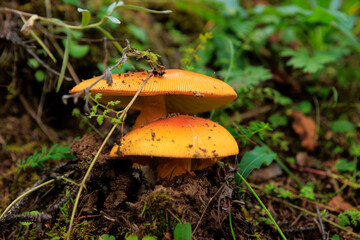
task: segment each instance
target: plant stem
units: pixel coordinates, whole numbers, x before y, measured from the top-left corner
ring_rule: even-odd
[[[77,196],[74,203],[73,209],[70,220],[69,227],[66,237],[66,239],[70,240],[71,233],[72,227],[74,221],[75,215],[79,201],[81,194],[82,191],[85,186],[86,181],[92,169],[102,150],[110,137],[116,128],[118,124],[119,123],[116,123],[109,132],[99,149],[91,163],[81,183],[80,184],[80,188],[79,188]]]
[[[6,208],[2,214],[1,213],[0,219],[12,208],[14,204],[27,195],[36,190],[44,186],[53,182],[55,182],[55,179],[51,179],[51,180],[45,182],[29,190],[22,194],[18,197]]]
[[[78,193],[74,203],[73,209],[70,220],[69,227],[66,237],[67,240],[70,240],[71,233],[72,227],[74,221],[75,215],[81,194],[82,191],[85,186],[88,177],[101,152],[112,134],[118,125],[120,123],[116,123],[111,129],[107,135],[103,142],[92,161],[80,185]],[[125,109],[120,112],[122,112],[119,118],[121,122],[124,122],[125,118],[126,118],[127,112],[135,101],[139,94],[141,90],[144,86],[149,78],[154,74],[150,73],[139,88],[134,96]]]
[[[253,189],[250,185],[241,174],[237,172],[237,174],[247,186],[253,194],[259,203],[265,211],[271,220],[274,224],[282,238],[285,240],[287,240],[287,239],[276,222],[273,218],[271,214],[261,200]]]
[[[229,212],[229,223],[231,232],[234,240],[236,240],[235,234],[233,229],[231,215],[231,211],[230,200],[229,203],[229,207],[230,205]]]

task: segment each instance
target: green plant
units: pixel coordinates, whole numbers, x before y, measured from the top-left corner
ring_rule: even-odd
[[[99,240],[116,240],[114,236],[112,235],[104,234],[100,236],[99,235]]]
[[[191,240],[192,238],[192,229],[190,223],[186,222],[184,223],[178,223],[175,228],[174,231],[174,239],[177,240]]]
[[[75,159],[75,157],[70,151],[70,147],[66,146],[59,146],[59,148],[57,143],[50,148],[48,152],[46,147],[44,147],[41,153],[36,152],[31,156],[26,159],[24,157],[17,165],[19,169],[20,170],[24,170],[28,167],[36,167],[41,168],[44,166],[44,162],[51,159],[52,160],[56,160],[61,158],[68,159]]]
[[[92,106],[90,110],[90,114],[89,114],[88,118],[96,117],[97,123],[100,125],[102,125],[104,121],[104,118],[106,118],[110,119],[112,123],[121,123],[121,121],[115,117],[108,116],[110,115],[108,114],[112,112],[112,113],[116,114],[119,112],[110,108],[110,106],[114,106],[120,103],[120,101],[119,100],[115,101],[110,101],[105,105],[101,104],[98,100],[101,99],[102,95],[101,93],[97,93],[94,97],[89,92],[89,96],[91,100],[96,104]],[[104,109],[106,109],[101,113],[103,114],[98,114],[98,108],[101,107]]]
[[[307,198],[311,200],[315,200],[314,188],[314,184],[310,183],[309,183],[306,185],[302,186],[300,190],[300,194],[299,195],[303,197]]]
[[[241,138],[242,140],[243,145],[245,145],[249,139],[256,135],[262,140],[264,140],[263,133],[265,131],[272,131],[272,128],[270,128],[269,123],[259,122],[251,122],[249,127],[243,128],[237,125],[235,125],[237,129],[237,130],[233,128],[228,127],[229,132],[236,138]]]
[[[338,224],[344,227],[345,226],[352,226],[357,227],[360,222],[360,211],[356,209],[349,209],[344,212],[338,215]]]
[[[241,183],[241,179],[237,176],[240,175],[244,178],[245,178],[250,174],[252,170],[256,168],[260,168],[262,164],[270,165],[269,164],[276,158],[276,154],[266,147],[255,147],[254,149],[245,153],[237,167],[239,169],[237,173],[238,173],[235,177],[236,182],[239,186]]]

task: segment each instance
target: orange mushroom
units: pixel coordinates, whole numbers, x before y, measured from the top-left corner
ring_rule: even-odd
[[[239,149],[237,143],[230,133],[223,127],[216,123],[206,119],[183,115],[180,115],[163,119],[157,120],[148,124],[143,127],[135,129],[120,139],[120,143],[115,145],[112,149],[110,155],[111,158],[122,158],[127,157],[132,158],[134,162],[143,165],[148,165],[153,168],[157,168],[158,175],[162,178],[170,178],[187,173],[193,174],[193,170],[200,170],[212,165],[224,157],[239,154]]]
[[[217,108],[233,101],[237,96],[234,90],[227,84],[220,80],[200,74],[182,70],[174,69],[168,69],[155,76],[150,77],[142,89],[138,97],[131,107],[141,111],[141,113],[136,121],[134,128],[135,128],[160,118],[165,118],[168,113],[173,113],[194,114],[208,111]],[[101,80],[91,88],[91,93],[102,93],[102,97],[100,101],[104,103],[115,100],[121,100],[119,107],[125,107],[130,101],[148,75],[146,71],[137,72],[118,74],[112,74],[113,82],[110,86],[105,80]],[[79,92],[89,86],[99,78],[97,77],[84,81],[74,87],[70,92],[72,94]]]

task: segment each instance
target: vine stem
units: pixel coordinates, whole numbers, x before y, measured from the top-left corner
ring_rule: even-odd
[[[259,197],[250,185],[241,174],[237,172],[237,174],[247,186],[255,197],[259,203],[265,211],[271,220],[274,224],[282,238],[285,240],[287,240],[287,239],[280,228],[277,224],[275,220],[273,218],[271,214],[263,203]]]
[[[69,225],[69,228],[66,237],[67,240],[70,240],[71,233],[74,220],[79,201],[81,194],[82,191],[85,186],[87,179],[101,152],[108,141],[110,137],[116,128],[119,124],[120,123],[115,123],[107,135],[96,154],[91,163],[80,185],[74,204]],[[150,73],[139,88],[134,96],[127,106],[126,106],[124,110],[121,111],[121,114],[119,118],[121,122],[124,122],[125,118],[126,118],[127,112],[135,101],[139,94],[141,90],[144,86],[149,78],[154,74]]]
[[[55,182],[56,179],[52,179],[50,180],[45,182],[33,188],[32,188],[24,193],[22,194],[13,201],[4,211],[1,215],[0,218],[1,219],[18,201],[27,195],[40,188],[53,182]]]

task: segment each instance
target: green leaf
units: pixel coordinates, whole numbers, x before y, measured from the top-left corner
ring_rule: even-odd
[[[155,240],[158,238],[151,236],[146,236],[141,239],[143,240]]]
[[[117,4],[117,2],[113,2],[110,6],[109,4],[109,8],[108,6],[106,13],[107,11],[107,15],[111,15],[115,9],[115,8]]]
[[[288,117],[284,115],[281,115],[277,113],[274,114],[269,117],[269,122],[270,120],[271,127],[276,128],[280,126],[286,126],[288,122]]]
[[[301,101],[297,107],[295,109],[300,111],[305,114],[309,114],[311,112],[312,108],[312,104],[308,101]]]
[[[24,214],[39,214],[40,212],[35,210],[35,211],[28,212],[24,212]],[[34,222],[20,222],[21,225],[26,226],[30,225]]]
[[[102,95],[102,93],[97,93],[94,97],[95,100],[101,99]]]
[[[91,17],[91,16],[90,12],[86,9],[79,8],[76,10],[82,14],[82,18],[81,25],[84,26],[88,25],[90,21]]]
[[[28,61],[28,66],[30,66],[30,67],[35,69],[39,67],[39,64],[37,60],[33,58],[30,58]]]
[[[44,71],[40,70],[37,70],[35,73],[35,77],[38,82],[43,82],[45,79],[45,75]]]
[[[231,85],[236,90],[246,86],[253,86],[257,85],[262,82],[263,82],[272,78],[272,75],[269,70],[264,68],[265,67],[257,66],[249,66],[242,70],[233,70],[229,75],[229,85]]]
[[[257,146],[252,150],[245,153],[237,167],[239,168],[238,173],[242,175],[245,178],[250,174],[252,170],[256,168],[260,168],[262,164],[264,164],[268,165],[276,158],[276,154],[266,147],[259,147]],[[242,181],[236,174],[235,178],[237,185],[240,185]]]
[[[71,40],[70,43],[69,52],[72,57],[77,58],[81,58],[85,56],[89,51],[89,49],[90,49],[88,45],[80,45],[75,41]],[[65,45],[65,42],[64,43]]]
[[[121,24],[120,20],[115,17],[111,16],[106,16],[104,17],[110,20],[110,21],[116,24]]]
[[[177,240],[191,240],[192,238],[192,230],[191,226],[189,222],[185,222],[187,223],[181,223],[177,224],[174,230],[174,239]]]
[[[172,13],[172,11],[170,10],[166,10],[160,11],[149,9],[142,7],[134,5],[120,5],[115,8],[125,8],[133,10],[143,11],[152,13],[165,14]]]
[[[115,236],[106,234],[104,234],[100,236],[99,239],[100,240],[116,240]]]
[[[301,187],[300,192],[300,194],[299,195],[303,197],[307,198],[311,200],[315,200],[314,187],[313,183],[309,183],[306,185]]]
[[[331,122],[330,129],[334,132],[351,132],[355,130],[355,125],[353,123],[346,120],[339,120]]]
[[[300,49],[296,51],[291,49],[286,49],[281,52],[281,56],[287,57],[291,57],[287,64],[296,68],[302,69],[304,72],[315,73],[324,68],[324,65],[331,62],[335,62],[337,59],[341,57],[341,54],[333,52],[327,51],[326,52],[320,51],[315,51],[311,57],[306,49]]]
[[[104,121],[104,117],[102,116],[97,116],[97,121],[99,125],[102,125]]]
[[[127,240],[138,240],[138,236],[136,235],[132,235],[125,238]]]
[[[339,171],[350,172],[354,172],[356,169],[356,165],[357,165],[356,161],[347,161],[347,159],[340,159],[336,161],[335,168],[339,170]]]
[[[56,92],[59,92],[61,86],[65,75],[65,73],[67,66],[70,49],[71,35],[71,33],[69,29],[67,29],[67,36],[66,40],[65,47],[64,55],[61,69],[56,89]]]

